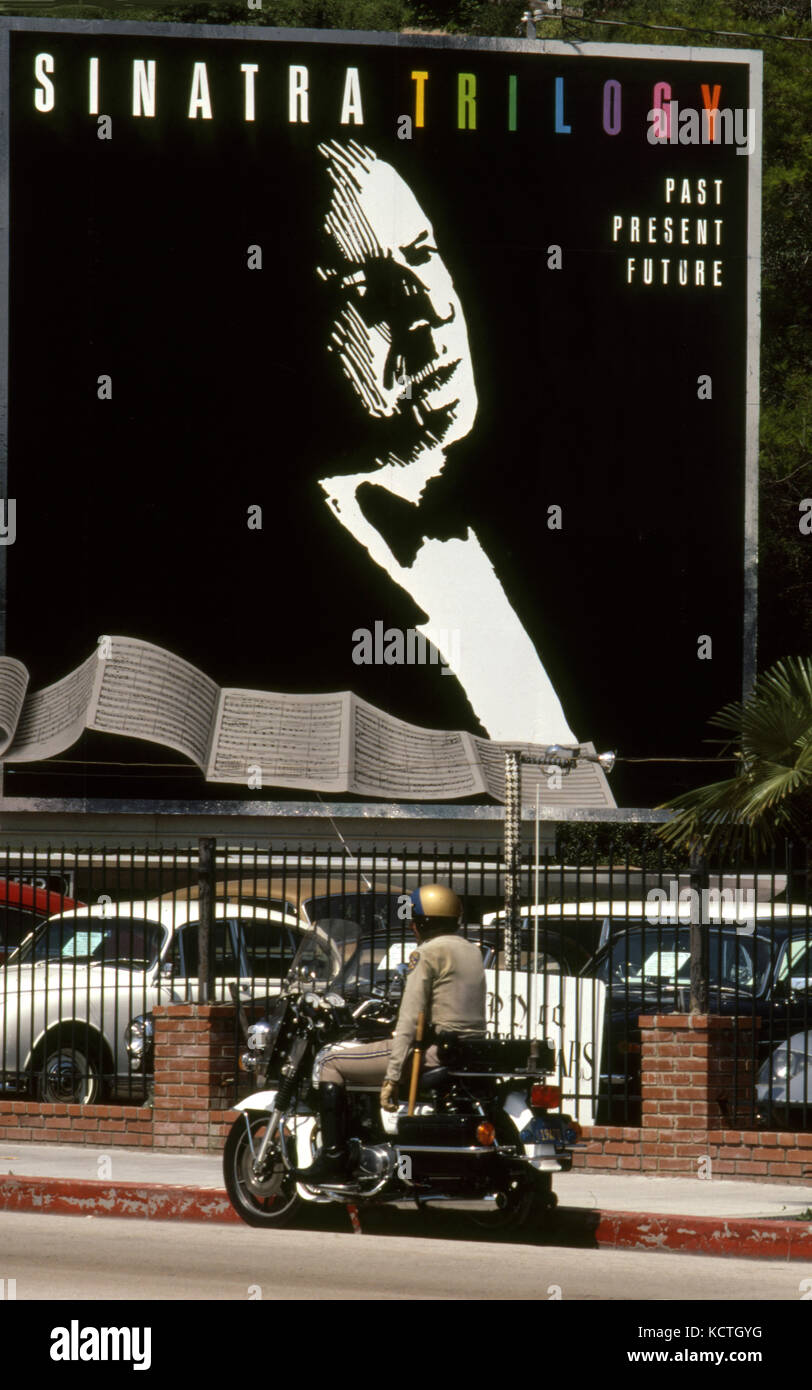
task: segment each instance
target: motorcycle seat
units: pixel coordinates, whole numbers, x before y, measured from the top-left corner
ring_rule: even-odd
[[[446,1083],[449,1077],[449,1072],[448,1067],[438,1067],[430,1068],[422,1072],[419,1079],[419,1091],[429,1091],[438,1089]]]

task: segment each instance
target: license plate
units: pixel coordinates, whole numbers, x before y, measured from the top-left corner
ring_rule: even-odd
[[[554,1143],[561,1138],[560,1131],[550,1127],[549,1121],[538,1118],[534,1118],[522,1133],[522,1142],[535,1144]]]

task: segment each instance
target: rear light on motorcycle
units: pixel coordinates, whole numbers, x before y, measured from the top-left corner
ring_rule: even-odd
[[[530,1106],[534,1109],[554,1109],[559,1107],[561,1098],[560,1087],[542,1084],[535,1084],[531,1087],[530,1098]]]
[[[493,1125],[489,1122],[481,1122],[477,1128],[476,1135],[478,1143],[484,1146],[492,1146],[495,1142],[495,1130]]]

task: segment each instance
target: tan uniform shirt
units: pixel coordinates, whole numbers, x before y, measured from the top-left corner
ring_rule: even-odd
[[[441,935],[425,941],[411,955],[386,1074],[386,1080],[398,1081],[408,1052],[415,1039],[418,1016],[423,1011],[426,1016],[426,1025],[473,1037],[484,1037],[486,1033],[485,1007],[486,985],[482,956],[479,947],[457,935]]]

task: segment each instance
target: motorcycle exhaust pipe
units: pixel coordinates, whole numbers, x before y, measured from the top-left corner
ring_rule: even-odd
[[[418,1198],[418,1204],[421,1208],[425,1206],[435,1206],[444,1211],[475,1212],[486,1212],[500,1209],[500,1199],[498,1194],[491,1194],[481,1198],[473,1198],[469,1199],[451,1196],[440,1195]]]

